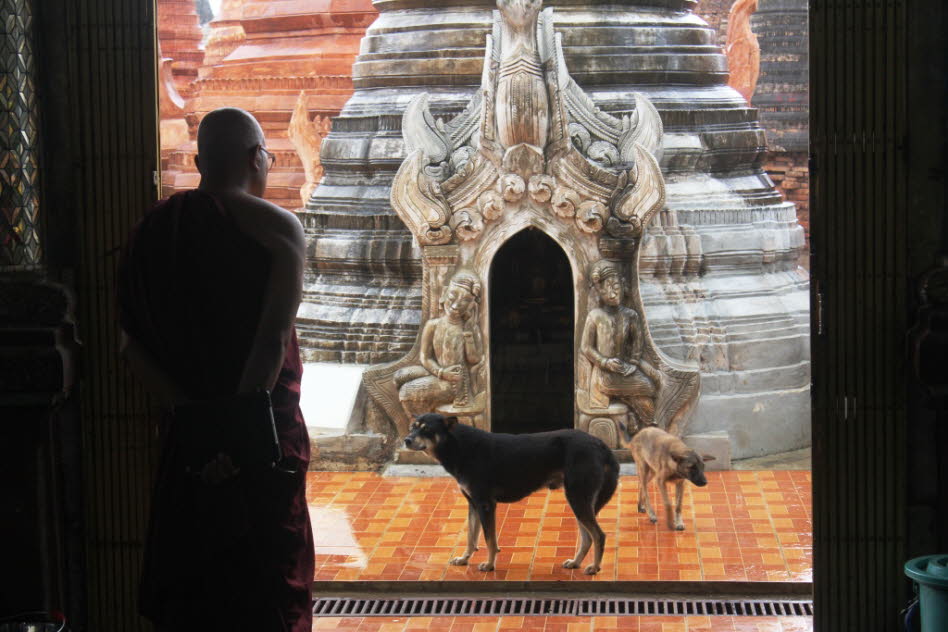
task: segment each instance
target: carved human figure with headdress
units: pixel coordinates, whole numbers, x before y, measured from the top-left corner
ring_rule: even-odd
[[[394,380],[399,389],[399,398],[405,410],[410,416],[433,411],[438,405],[453,404],[455,408],[462,409],[472,406],[479,386],[476,373],[483,359],[483,345],[477,309],[482,294],[482,284],[476,274],[469,270],[460,269],[453,275],[443,293],[440,302],[445,315],[427,320],[422,332],[419,356],[420,365],[404,367],[395,373]]]
[[[662,374],[644,358],[644,324],[641,315],[633,308],[623,304],[624,293],[623,280],[618,264],[601,259],[591,266],[589,276],[600,297],[601,306],[591,310],[586,319],[581,340],[580,351],[593,367],[589,387],[590,400],[603,407],[608,406],[609,400],[614,399],[626,403],[635,415],[639,426],[654,424],[655,399],[661,386]]]

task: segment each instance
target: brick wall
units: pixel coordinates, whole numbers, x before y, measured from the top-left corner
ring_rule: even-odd
[[[697,7],[694,12],[708,23],[717,33],[717,37],[716,42],[723,47],[725,43],[726,39],[727,20],[733,0],[700,0]]]

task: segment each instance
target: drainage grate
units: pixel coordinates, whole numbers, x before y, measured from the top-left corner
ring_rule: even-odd
[[[315,599],[314,615],[328,617],[419,616],[615,616],[658,615],[757,616],[813,616],[812,600],[755,599],[751,600],[691,599],[557,598],[413,598],[327,598]]]

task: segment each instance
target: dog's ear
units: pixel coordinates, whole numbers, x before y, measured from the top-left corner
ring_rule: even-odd
[[[458,418],[455,416],[450,416],[448,417],[444,417],[444,423],[447,429],[453,428],[458,422]]]
[[[712,455],[703,454],[702,456],[701,454],[702,461],[705,462],[716,460],[716,457]]]

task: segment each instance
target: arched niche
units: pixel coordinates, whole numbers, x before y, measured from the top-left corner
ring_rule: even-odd
[[[508,239],[494,255],[489,271],[488,294],[489,359],[490,363],[491,429],[496,432],[520,433],[572,428],[574,424],[574,343],[575,319],[573,276],[569,258],[555,241],[536,228],[526,228]]]

